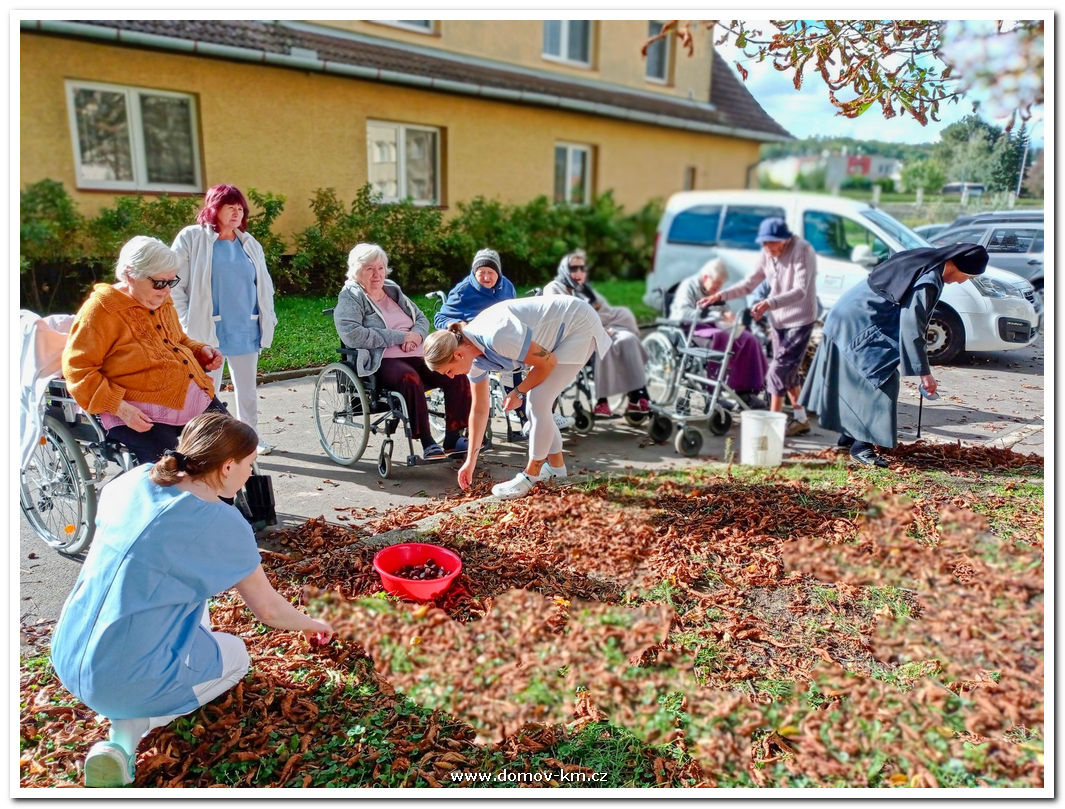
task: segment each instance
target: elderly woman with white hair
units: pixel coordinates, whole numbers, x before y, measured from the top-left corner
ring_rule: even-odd
[[[437,459],[466,451],[469,441],[460,433],[466,428],[470,406],[470,387],[465,377],[451,378],[429,369],[423,358],[423,342],[429,331],[428,318],[402,291],[399,285],[387,278],[390,271],[386,252],[377,244],[359,243],[349,252],[347,280],[340,292],[334,312],[334,322],[342,344],[356,350],[356,372],[360,377],[374,374],[382,387],[398,392],[405,401],[410,415],[412,437],[422,442],[425,460]],[[445,433],[442,446],[434,441],[431,431],[425,390],[440,387],[445,399]]]
[[[693,335],[693,342],[720,351],[726,347],[732,322],[736,315],[723,304],[709,304],[728,281],[728,270],[722,258],[712,258],[703,265],[698,272],[682,281],[677,287],[668,314],[671,320],[690,323],[697,320],[707,321],[696,325]],[[734,343],[727,383],[750,407],[764,407],[765,403],[760,395],[764,390],[768,361],[760,341],[748,331],[740,331]],[[717,375],[717,364],[711,363],[710,376]]]
[[[196,416],[208,410],[226,411],[216,394],[209,372],[219,367],[223,358],[217,349],[188,337],[182,329],[170,292],[178,282],[178,257],[172,249],[158,239],[136,235],[122,247],[115,269],[116,284],[97,284],[76,315],[61,361],[69,393],[85,411],[98,415],[108,438],[127,445],[139,463],[155,463],[167,449],[176,448],[182,427]]]

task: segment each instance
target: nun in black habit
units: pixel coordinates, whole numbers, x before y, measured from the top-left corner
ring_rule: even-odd
[[[852,458],[861,463],[885,468],[887,461],[875,453],[873,445],[892,448],[897,445],[897,404],[900,388],[899,363],[905,376],[921,376],[921,386],[930,394],[935,393],[938,384],[932,375],[926,352],[926,330],[945,283],[962,283],[985,270],[989,256],[983,247],[966,242],[943,247],[914,249],[897,253],[873,268],[865,282],[857,283],[841,296],[825,319],[822,339],[800,396],[800,403],[817,414],[821,427],[840,432],[839,446],[849,447]]]

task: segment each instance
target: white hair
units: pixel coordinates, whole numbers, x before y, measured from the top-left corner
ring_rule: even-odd
[[[121,249],[115,268],[116,280],[141,279],[177,269],[179,262],[177,254],[168,246],[157,238],[139,235],[126,242]]]
[[[360,243],[353,247],[348,256],[348,265],[347,280],[357,283],[357,274],[368,264],[379,259],[385,263],[385,272],[386,278],[390,273],[387,255],[383,248],[376,244],[370,243]]]
[[[721,258],[715,257],[706,262],[700,270],[700,277],[704,278],[708,277],[715,280],[719,280],[723,282],[728,279],[728,269],[724,262]]]

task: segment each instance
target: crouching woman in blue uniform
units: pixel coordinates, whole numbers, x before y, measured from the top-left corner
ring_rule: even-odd
[[[195,418],[185,426],[176,452],[169,450],[154,466],[142,465],[113,480],[103,491],[98,508],[96,536],[74,588],[64,606],[52,639],[51,656],[56,675],[73,695],[111,722],[109,739],[92,746],[84,765],[86,787],[115,787],[132,783],[137,746],[147,733],[201,707],[234,686],[249,669],[249,656],[240,637],[211,630],[207,599],[234,586],[258,620],[277,629],[301,631],[326,643],[333,637],[331,625],[303,614],[275,591],[264,573],[253,532],[239,511],[219,498],[234,496],[250,476],[258,442],[255,430],[224,413],[210,412]]]
[[[969,242],[934,248],[920,248],[897,253],[872,269],[866,281],[855,284],[838,299],[824,322],[823,335],[800,397],[800,403],[817,414],[821,427],[840,432],[839,447],[848,448],[854,461],[885,468],[888,462],[875,452],[874,445],[891,448],[897,446],[897,404],[900,388],[900,363],[903,376],[920,376],[923,389],[931,395],[938,388],[927,357],[926,330],[945,283],[962,283],[984,272],[989,258],[985,249]]]

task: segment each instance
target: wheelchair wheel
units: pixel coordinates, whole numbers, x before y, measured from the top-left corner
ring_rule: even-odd
[[[97,503],[97,492],[92,483],[84,454],[66,425],[50,416],[44,416],[42,435],[27,467],[21,471],[20,488],[20,508],[35,532],[51,547],[61,553],[73,555],[85,550],[92,541]]]
[[[392,461],[393,443],[392,439],[385,439],[382,444],[378,460],[378,474],[383,479],[387,479],[391,473],[392,465]]]
[[[716,436],[720,436],[724,435],[728,432],[732,425],[733,418],[730,412],[718,406],[711,415],[708,424],[710,432]]]
[[[349,366],[338,362],[327,365],[319,374],[314,389],[313,406],[316,429],[321,445],[328,456],[337,463],[348,466],[359,460],[365,451],[370,434],[370,408],[365,389],[356,375]]]
[[[574,431],[581,435],[586,435],[591,431],[594,426],[594,416],[592,412],[584,408],[579,400],[576,400],[573,405]]]
[[[703,445],[703,437],[701,432],[694,428],[686,427],[678,432],[675,441],[675,447],[678,453],[687,457],[693,457],[699,454]]]
[[[649,414],[645,412],[631,412],[626,409],[624,416],[626,423],[633,427],[639,427],[645,423],[649,416]]]
[[[657,443],[663,443],[668,440],[672,434],[674,427],[672,420],[667,416],[659,414],[655,414],[651,417],[648,430],[650,438]]]
[[[641,340],[648,354],[646,367],[647,387],[652,403],[659,405],[666,405],[672,402],[675,392],[675,381],[677,358],[672,341],[662,332],[651,332]]]

